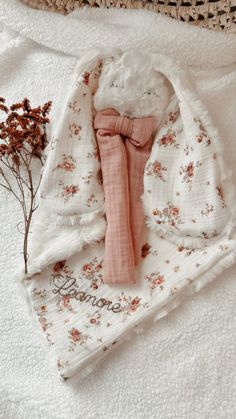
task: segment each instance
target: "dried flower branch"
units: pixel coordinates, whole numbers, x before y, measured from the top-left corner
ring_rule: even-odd
[[[22,209],[24,218],[24,235],[23,252],[25,273],[28,272],[27,266],[28,256],[28,240],[31,222],[33,214],[37,207],[36,198],[41,181],[42,175],[42,169],[36,181],[32,173],[32,163],[35,159],[40,162],[41,169],[44,163],[44,156],[43,152],[47,145],[46,125],[50,122],[48,117],[51,107],[51,102],[48,102],[43,105],[32,109],[29,99],[25,98],[22,102],[13,104],[9,108],[5,104],[5,99],[0,96],[0,110],[6,114],[6,118],[0,124],[0,185],[13,195],[20,205]]]

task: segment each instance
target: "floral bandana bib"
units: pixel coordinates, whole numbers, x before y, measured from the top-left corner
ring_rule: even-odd
[[[144,53],[139,51],[104,53],[91,51],[78,62],[75,72],[75,78],[47,150],[47,160],[39,193],[39,207],[34,218],[30,245],[29,274],[22,277],[32,310],[47,340],[51,359],[64,380],[87,375],[106,354],[134,332],[141,332],[145,319],[157,320],[181,302],[185,296],[199,290],[223,270],[234,263],[236,250],[235,225],[235,195],[228,170],[223,161],[222,141],[204,105],[199,99],[189,72],[165,56],[155,53]],[[141,262],[135,268],[135,284],[111,284],[103,282],[104,242],[106,227],[106,217],[100,159],[93,123],[96,112],[106,107],[112,107],[124,115],[141,117],[152,114],[156,119],[156,128],[152,149],[144,169],[142,200],[145,216]]]

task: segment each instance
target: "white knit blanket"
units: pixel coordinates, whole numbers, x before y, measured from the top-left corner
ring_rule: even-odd
[[[75,12],[80,19],[80,26],[73,17],[68,25],[64,27],[64,18],[56,16],[57,25],[50,27],[50,15],[39,14],[33,30],[26,26],[24,20],[10,23],[35,40],[39,40],[46,46],[76,55],[84,54],[77,64],[57,117],[54,121],[52,138],[48,148],[48,158],[40,193],[40,204],[32,228],[30,259],[30,275],[24,281],[30,301],[50,345],[49,356],[57,366],[62,377],[71,379],[78,371],[80,377],[92,371],[94,367],[108,351],[130,336],[131,331],[141,331],[140,325],[148,318],[158,319],[179,304],[187,294],[197,291],[235,262],[235,198],[232,177],[224,156],[224,142],[225,132],[222,114],[227,114],[235,108],[235,78],[234,63],[236,59],[235,37],[199,30],[150,13],[144,13],[140,22],[138,12],[118,12],[116,21],[112,20],[114,11]],[[99,169],[91,120],[93,95],[93,85],[84,83],[85,72],[93,75],[100,60],[115,54],[121,54],[131,48],[145,51],[146,56],[171,84],[173,92],[156,134],[150,158],[147,162],[144,179],[144,203],[147,221],[143,261],[136,271],[137,285],[116,287],[103,284],[102,280],[105,222],[102,205],[104,199],[101,185],[95,175]],[[209,85],[219,79],[217,108],[214,103],[216,99],[208,94]],[[64,170],[69,157],[72,166],[81,161],[78,172]],[[48,19],[47,31],[42,31],[40,19]],[[8,8],[0,19],[6,22]],[[71,42],[72,33],[79,40],[75,43]],[[79,126],[80,139],[74,130]],[[178,40],[178,48],[173,44],[176,36]],[[102,299],[109,301],[110,305],[102,303]],[[124,33],[120,37],[120,24]],[[94,46],[94,30],[97,36]],[[26,21],[32,12],[27,12]],[[101,14],[105,19],[100,22]]]

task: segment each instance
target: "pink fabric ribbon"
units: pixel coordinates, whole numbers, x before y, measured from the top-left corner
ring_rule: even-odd
[[[141,196],[143,192],[143,177],[145,165],[151,151],[152,145],[152,135],[154,127],[154,116],[130,119],[130,117],[122,116],[114,109],[109,108],[98,112],[95,117],[94,123],[101,161],[101,166],[105,199],[105,208],[107,224],[105,239],[104,277],[103,279],[105,283],[135,283],[134,267],[140,262],[143,243],[144,219],[143,204],[142,206]]]

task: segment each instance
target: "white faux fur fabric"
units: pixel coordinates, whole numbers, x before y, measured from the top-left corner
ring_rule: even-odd
[[[155,116],[157,126],[160,124],[163,113],[169,101],[171,93],[171,87],[168,83],[166,78],[162,75],[160,71],[157,71],[149,54],[149,61],[145,52],[138,50],[131,50],[123,54],[107,58],[103,60],[102,72],[99,77],[99,86],[95,94],[93,100],[96,111],[102,110],[106,108],[115,108],[120,114],[135,118],[136,117],[142,117],[151,115]]]
[[[205,393],[201,399],[204,398],[206,405],[204,409],[199,409],[199,404],[195,402],[190,405],[189,400],[184,399],[180,406],[176,400],[180,400],[178,396],[174,396],[172,382],[168,377],[168,387],[166,382],[166,388],[169,398],[174,397],[174,401],[174,402],[163,410],[157,401],[150,403],[151,407],[149,412],[143,409],[152,394],[151,400],[154,400],[155,394],[151,388],[145,392],[145,400],[144,404],[138,403],[137,409],[132,412],[140,417],[154,417],[157,407],[161,413],[159,417],[172,417],[177,414],[182,417],[217,417],[217,407],[220,405],[212,389],[216,389],[216,383],[219,381],[213,373],[216,369],[216,365],[213,364],[213,353],[209,356],[210,348],[217,347],[217,352],[214,348],[214,358],[218,359],[217,367],[221,371],[222,383],[221,399],[223,400],[223,405],[227,400],[227,405],[223,412],[221,409],[219,417],[233,417],[235,409],[233,402],[233,392],[231,399],[230,397],[233,387],[233,377],[230,372],[233,360],[233,332],[235,323],[233,322],[234,312],[234,306],[230,296],[234,289],[234,283],[229,281],[226,283],[223,282],[218,285],[218,281],[214,281],[213,285],[214,291],[211,289],[216,299],[217,308],[214,312],[214,304],[209,308],[210,292],[208,291],[206,296],[202,295],[194,297],[193,304],[200,299],[200,303],[195,305],[196,311],[192,310],[195,321],[199,323],[197,330],[194,328],[191,335],[191,340],[197,339],[202,348],[202,352],[196,351],[196,344],[192,348],[187,338],[188,323],[191,329],[191,320],[187,319],[189,313],[186,310],[186,304],[182,310],[177,310],[179,321],[183,320],[178,329],[178,318],[175,319],[174,313],[169,314],[168,318],[173,320],[176,327],[170,331],[177,338],[178,334],[184,334],[184,339],[179,338],[179,342],[183,343],[182,349],[188,344],[189,351],[179,351],[174,342],[166,333],[171,330],[168,327],[168,320],[163,320],[158,323],[160,332],[159,338],[155,336],[157,340],[159,352],[166,355],[171,345],[174,348],[171,357],[171,373],[167,375],[171,377],[175,383],[179,383],[180,378],[186,376],[184,381],[181,382],[177,392],[179,396],[185,387],[191,401],[196,396],[203,383],[204,371],[210,371],[206,380],[212,384],[208,389],[208,398]],[[72,74],[77,59],[71,56],[63,55],[49,50],[32,42],[18,36],[8,31],[3,31],[2,46],[3,52],[1,56],[2,94],[13,100],[21,99],[25,95],[34,97],[37,104],[41,100],[46,100],[52,98],[58,99],[57,109],[55,110],[53,122],[59,117],[62,103],[63,103],[65,87],[67,91],[70,87],[69,79]],[[226,40],[229,41],[228,55],[222,46],[220,55],[225,54],[224,69],[220,65],[220,60],[215,49],[215,56],[211,54],[206,59],[206,70],[201,62],[200,68],[194,68],[195,80],[199,91],[213,118],[216,123],[220,133],[225,137],[225,147],[227,158],[227,165],[233,167],[234,159],[234,147],[231,134],[235,127],[235,69],[233,53],[233,43],[236,38],[224,38],[224,35],[220,40],[216,36],[215,43],[225,45]],[[56,411],[50,407],[46,412],[42,404],[40,404],[40,413],[36,407],[33,390],[29,392],[31,398],[31,402],[26,401],[24,390],[27,385],[27,380],[20,390],[16,390],[15,383],[17,379],[10,381],[8,376],[5,371],[6,382],[12,384],[8,391],[13,395],[2,400],[7,400],[7,404],[3,401],[5,417],[14,417],[14,408],[17,397],[25,398],[24,405],[28,411],[33,407],[35,413],[35,417],[49,417],[51,411],[51,417],[63,417],[64,413],[60,408]],[[8,23],[22,29],[22,22],[28,22],[24,28],[24,33],[29,32],[30,25],[26,18],[28,11],[24,17],[25,8],[14,3],[16,16],[20,9],[22,21],[19,23],[13,19]],[[152,361],[145,362],[146,366],[150,365],[149,377],[154,387],[159,388],[165,368],[160,370],[160,375],[152,378],[151,371],[153,368],[154,357]],[[68,403],[70,400],[70,407],[65,408],[70,417],[76,417],[76,403],[67,388]],[[222,366],[222,356],[218,352],[221,344],[223,351],[225,340],[227,343],[227,360],[230,364]],[[83,413],[90,417],[96,416],[96,411],[91,404],[90,409],[84,403],[83,408]],[[144,338],[145,334],[141,335],[141,344],[149,353],[151,342],[147,343],[148,335],[145,331],[147,338]],[[125,404],[125,392],[124,394],[124,402],[121,403],[121,408],[116,417],[125,417],[125,413],[127,408]],[[34,74],[34,83],[37,79],[38,90],[35,94],[35,85],[32,84],[29,74],[26,74],[26,64],[29,72]],[[6,23],[7,8],[5,4],[0,11],[0,18]],[[113,374],[117,373],[115,362],[111,355],[107,355],[112,359],[111,366],[111,372],[112,380],[114,380]],[[17,72],[14,71],[14,63],[15,57],[20,53],[21,60],[18,66]],[[223,385],[224,379],[222,374],[227,374],[228,381],[230,384],[227,389],[223,391]],[[122,372],[121,383],[123,381],[125,373],[122,365],[125,360],[122,355],[118,367],[122,368]],[[13,288],[9,288],[9,279],[5,286],[5,294],[12,295]],[[189,367],[186,371],[187,366],[190,366],[193,359],[195,359],[195,368],[189,376]],[[101,417],[109,417],[110,405],[106,411],[100,410]],[[42,70],[45,66],[48,70],[47,77],[41,78]],[[42,38],[51,37],[45,30],[39,40],[43,42]],[[41,13],[36,12],[38,17],[34,22],[37,31],[37,23],[40,19]],[[91,393],[91,386],[93,381],[97,375],[92,375],[94,376],[87,379],[90,380],[90,395]],[[222,324],[223,331],[221,335],[217,332],[219,324]],[[219,307],[221,307],[222,318],[217,317]],[[197,331],[199,328],[202,323],[201,333],[202,331],[201,339]],[[209,343],[207,347],[204,338],[208,334]],[[50,78],[50,69],[56,83],[51,83],[52,77]],[[201,324],[201,316],[198,315],[200,311],[205,314]],[[211,319],[216,316],[216,325],[213,320],[209,323],[207,319]],[[129,342],[132,347],[132,355],[136,349],[131,342]],[[201,361],[201,369],[196,368],[197,363]],[[199,383],[199,387],[190,384],[190,380],[194,383]],[[55,400],[55,395],[53,399],[48,398],[51,402],[52,407]],[[34,342],[32,336],[25,342]],[[166,358],[161,357],[162,362],[166,364]],[[156,344],[153,354],[156,359]],[[163,26],[169,20],[164,18]],[[196,39],[201,32],[195,32]],[[229,324],[226,332],[226,319]],[[181,373],[177,366],[182,365]],[[30,15],[31,11],[28,16],[31,20],[34,15]],[[10,414],[7,413],[8,406],[10,406]],[[32,30],[32,36],[36,36],[34,30]],[[60,81],[60,91],[58,91],[59,79]],[[218,286],[220,298],[217,297]],[[54,373],[50,370],[51,378]],[[210,326],[206,331],[206,324]],[[218,107],[214,106],[217,100]],[[22,418],[25,413],[22,409]],[[115,353],[119,353],[120,347]],[[14,361],[10,364],[14,367]],[[188,383],[186,382],[187,376],[189,379]],[[3,193],[5,200],[7,196]],[[137,358],[139,352],[137,347]],[[6,356],[9,356],[5,349]],[[207,52],[212,52],[210,48]],[[163,340],[161,342],[161,336],[163,336]],[[163,335],[160,334],[163,329]],[[140,355],[142,351],[140,346]],[[4,15],[1,14],[3,9]],[[132,356],[129,360],[131,363]],[[215,62],[215,66],[211,64]],[[41,64],[39,68],[39,60]],[[108,380],[105,385],[107,387]],[[188,375],[185,373],[188,370]],[[64,82],[62,86],[62,79]],[[15,86],[14,90],[11,88]]]

